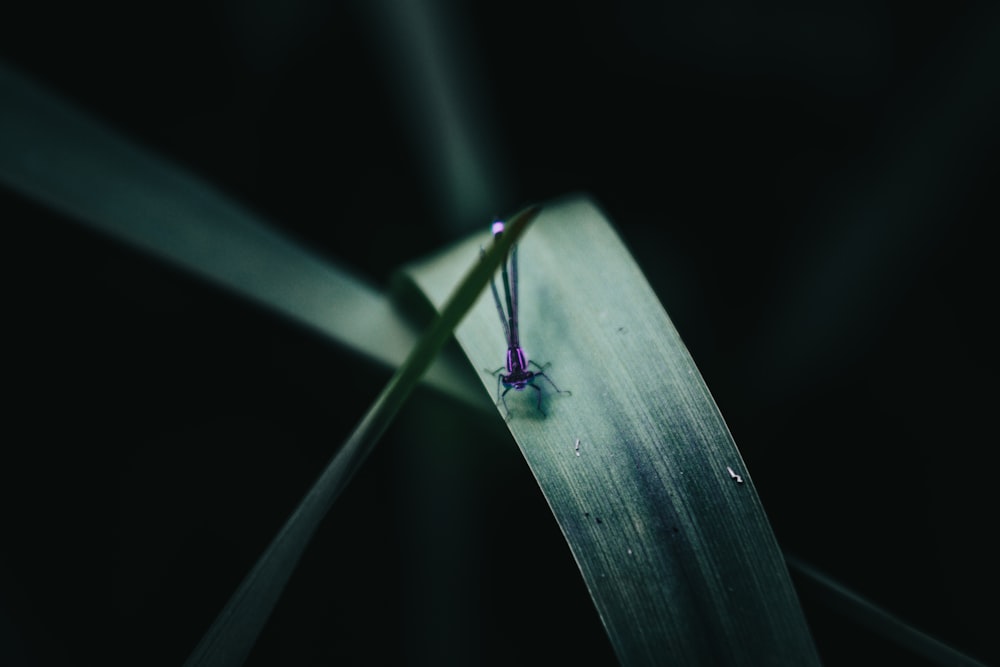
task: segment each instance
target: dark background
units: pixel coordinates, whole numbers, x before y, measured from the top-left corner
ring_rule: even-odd
[[[995,394],[993,227],[1000,104],[1000,13],[983,3],[829,2],[708,2],[694,8],[658,3],[286,2],[40,3],[2,10],[0,57],[150,149],[192,170],[318,253],[383,287],[396,268],[527,204],[577,191],[592,193],[620,230],[687,343],[737,440],[783,547],[914,625],[987,662],[996,661]],[[390,374],[333,344],[0,188],[4,243],[6,434],[0,466],[0,664],[179,664]],[[427,390],[415,397],[322,527],[257,645],[248,664],[615,664],[577,570],[526,466],[496,420]],[[797,577],[805,610],[825,664],[924,664],[830,610]],[[474,158],[455,168],[473,183],[461,189],[447,175],[450,130]]]

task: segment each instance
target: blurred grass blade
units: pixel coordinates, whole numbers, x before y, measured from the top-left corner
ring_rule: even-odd
[[[474,51],[463,46],[456,36],[467,34],[471,29],[460,5],[444,5],[436,0],[363,0],[352,3],[361,20],[358,27],[368,27],[367,38],[374,44],[390,81],[389,89],[396,97],[394,107],[400,110],[400,121],[414,145],[414,153],[423,160],[424,189],[435,203],[436,216],[444,219],[450,228],[468,231],[469,225],[496,212],[497,202],[502,202],[510,192],[506,176],[509,171],[494,128],[490,124],[491,114],[482,85],[486,72],[477,71]]]
[[[0,183],[93,228],[216,283],[325,334],[340,343],[390,367],[398,367],[417,341],[417,332],[390,307],[388,300],[371,286],[290,241],[190,173],[137,146],[0,62]],[[464,401],[475,395],[465,374],[441,362],[427,376],[433,385]]]
[[[323,472],[233,595],[185,664],[189,667],[237,667],[245,660],[319,523],[371,451],[410,393],[451,335],[456,325],[470,308],[507,251],[537,214],[538,208],[529,208],[514,217],[507,231],[460,282],[440,314]],[[479,256],[465,257],[465,268]]]
[[[891,641],[930,662],[947,667],[986,667],[982,663],[962,653],[941,641],[917,629],[835,581],[819,570],[795,557],[786,554],[786,560],[789,566],[826,605],[867,628],[877,635]]]
[[[782,557],[753,484],[719,411],[675,329],[630,255],[602,214],[585,198],[576,198],[547,205],[519,247],[521,340],[530,358],[553,365],[545,372],[569,395],[546,391],[544,418],[536,411],[534,391],[507,394],[511,414],[508,425],[561,527],[622,665],[816,665],[818,658]],[[502,364],[506,347],[492,297],[484,294],[456,331],[457,339],[476,369],[492,369]],[[424,264],[409,268],[410,275],[435,304],[441,304],[487,234],[483,234]],[[482,382],[492,396],[496,390],[496,378],[483,371]]]

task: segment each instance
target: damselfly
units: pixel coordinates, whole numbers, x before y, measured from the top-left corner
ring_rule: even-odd
[[[518,314],[518,279],[517,248],[515,244],[501,266],[502,281],[506,306],[506,313],[501,300],[495,283],[491,278],[490,286],[508,346],[505,366],[491,373],[497,375],[497,384],[498,404],[502,401],[508,417],[510,413],[505,398],[509,390],[522,391],[529,386],[537,392],[537,409],[544,415],[541,404],[542,396],[542,389],[534,383],[539,376],[546,379],[558,393],[570,394],[570,391],[561,391],[544,372],[545,368],[529,360],[520,344]],[[504,223],[496,220],[491,227],[495,239],[504,232]],[[533,365],[539,370],[531,371],[528,365]],[[500,390],[501,383],[504,388],[502,394]]]

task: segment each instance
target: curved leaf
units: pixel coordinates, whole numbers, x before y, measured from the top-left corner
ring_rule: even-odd
[[[506,395],[511,414],[507,423],[558,521],[621,662],[625,665],[818,665],[818,659],[786,567],[751,478],[716,405],[674,327],[623,244],[599,210],[584,197],[547,205],[519,247],[521,343],[534,359],[552,364],[545,372],[570,395],[547,391],[544,418],[536,409],[534,392]],[[502,364],[506,344],[491,296],[484,294],[456,331],[457,339],[476,369],[492,369]],[[408,271],[434,304],[440,304],[485,239],[484,234]],[[482,382],[491,394],[496,391],[496,377],[483,371]]]

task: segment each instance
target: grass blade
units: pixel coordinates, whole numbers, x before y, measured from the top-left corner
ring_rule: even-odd
[[[141,148],[0,62],[0,183],[109,236],[176,265],[276,311],[390,367],[398,367],[417,341],[417,331],[391,306],[387,298],[370,285],[291,242],[248,211],[201,181],[198,177]],[[428,374],[428,382],[464,401],[472,394],[466,375],[441,361]]]
[[[818,658],[784,562],[748,472],[708,390],[674,328],[635,263],[601,213],[585,198],[548,205],[519,247],[521,276],[521,337],[527,353],[540,362],[553,362],[547,371],[561,388],[572,390],[572,396],[549,393],[544,402],[547,418],[536,412],[534,392],[506,396],[512,412],[508,426],[538,482],[569,545],[618,656],[623,665],[816,665]],[[506,346],[490,295],[484,295],[456,331],[458,341],[476,368],[491,369],[501,364]],[[483,235],[409,271],[433,303],[442,303],[462,264],[477,253]],[[484,372],[482,382],[491,394],[496,391],[496,378]]]
[[[498,240],[460,283],[440,314],[323,472],[236,591],[185,664],[189,667],[235,667],[243,663],[320,522],[373,448],[405,400],[451,335],[455,327],[474,302],[510,246],[538,213],[538,208],[530,208],[515,216],[506,234]]]
[[[786,560],[790,568],[795,571],[827,606],[852,619],[860,625],[933,663],[947,667],[985,667],[982,663],[962,653],[941,641],[917,629],[834,580],[819,570],[795,557],[786,554]]]

